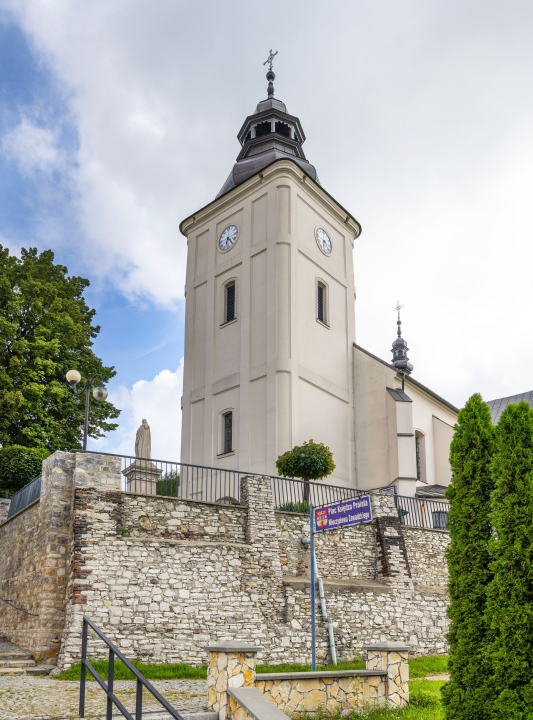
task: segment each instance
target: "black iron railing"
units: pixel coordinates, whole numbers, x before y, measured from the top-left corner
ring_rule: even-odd
[[[121,471],[123,476],[122,489],[127,492],[237,505],[241,503],[240,492],[240,478],[246,475],[263,474],[252,471],[240,471],[145,458],[87,451],[95,455],[110,455],[121,458]],[[275,509],[297,512],[309,512],[309,504],[323,506],[374,492],[313,481],[307,482],[302,480],[269,475],[271,480],[274,505]],[[394,495],[395,502],[402,525],[445,530],[449,506],[446,502]]]
[[[106,720],[112,720],[113,704],[129,720],[142,720],[143,688],[146,688],[175,720],[185,720],[153,686],[132,664],[122,653],[88,617],[84,615],[83,619],[82,642],[81,675],[80,688],[79,711],[80,717],[85,717],[86,670],[88,670],[107,695]],[[114,671],[115,655],[132,673],[136,679],[136,705],[134,717],[124,706],[114,693]],[[108,675],[107,684],[94,669],[87,658],[88,632],[89,628],[93,630],[109,649]]]
[[[120,455],[112,453],[94,453],[89,454],[111,455],[121,458],[121,470],[123,477],[123,491],[146,495],[155,495],[213,502],[225,504],[240,504],[240,480],[242,476],[257,474],[252,471],[237,471],[205,466]],[[269,475],[271,480],[275,508],[303,512],[308,511],[309,501],[318,506],[339,502],[368,492],[359,490],[312,481],[308,482],[301,480]]]
[[[40,497],[41,489],[41,475],[40,475],[12,496],[7,518],[7,520],[28,506]]]
[[[425,498],[419,498],[395,495],[395,502],[400,520],[403,525],[408,526],[433,529],[447,530],[447,523],[449,508],[449,503]]]

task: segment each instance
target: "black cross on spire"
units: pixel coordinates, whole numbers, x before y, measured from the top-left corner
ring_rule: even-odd
[[[274,53],[272,53],[272,49],[270,49],[269,57],[267,59],[263,64],[264,65],[269,64],[269,70],[272,71],[272,66],[274,57],[278,54],[278,50]]]

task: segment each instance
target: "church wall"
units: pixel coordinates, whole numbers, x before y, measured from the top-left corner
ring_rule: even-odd
[[[387,404],[393,401],[385,387],[392,386],[395,373],[383,364],[376,361],[354,346],[353,351],[354,376],[356,457],[357,473],[357,486],[362,489],[371,489],[387,486],[393,479],[389,465],[389,458],[396,453],[396,431],[389,427],[389,413]]]
[[[426,478],[429,485],[437,484],[447,486],[451,478],[451,471],[449,463],[449,448],[453,435],[453,427],[457,420],[457,414],[435,399],[430,398],[422,391],[412,384],[406,379],[406,391],[413,400],[413,425],[415,431],[420,431],[424,434],[426,462]],[[435,432],[435,425],[434,416],[439,419],[444,426],[442,436]]]

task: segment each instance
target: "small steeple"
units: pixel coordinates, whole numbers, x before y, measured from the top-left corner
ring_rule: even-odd
[[[296,163],[315,183],[320,184],[315,167],[307,161],[302,146],[305,141],[305,135],[299,119],[289,114],[286,105],[281,100],[274,98],[274,82],[275,76],[272,67],[273,59],[279,53],[270,51],[269,56],[263,65],[270,65],[266,75],[268,82],[267,92],[268,98],[258,103],[253,114],[247,117],[237,137],[241,145],[241,149],[231,173],[217,195],[218,198],[252,177],[277,160],[289,159]]]
[[[393,355],[392,365],[396,367],[398,371],[404,374],[410,374],[413,369],[413,365],[409,361],[407,355],[408,349],[407,344],[401,333],[401,327],[400,310],[403,308],[397,300],[397,306],[393,309],[398,312],[397,327],[397,337],[393,342],[391,351]]]

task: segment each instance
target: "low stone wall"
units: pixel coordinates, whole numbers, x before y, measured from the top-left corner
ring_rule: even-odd
[[[208,709],[219,713],[219,720],[246,720],[250,718],[257,720],[275,720],[272,705],[279,710],[279,720],[287,716],[295,718],[304,717],[320,708],[333,715],[339,712],[346,717],[356,710],[385,705],[403,707],[409,703],[408,670],[408,646],[388,642],[364,648],[367,653],[367,670],[266,674],[256,674],[257,653],[261,648],[237,641],[231,640],[209,648],[208,683],[209,692]],[[265,698],[272,704],[264,703]]]

